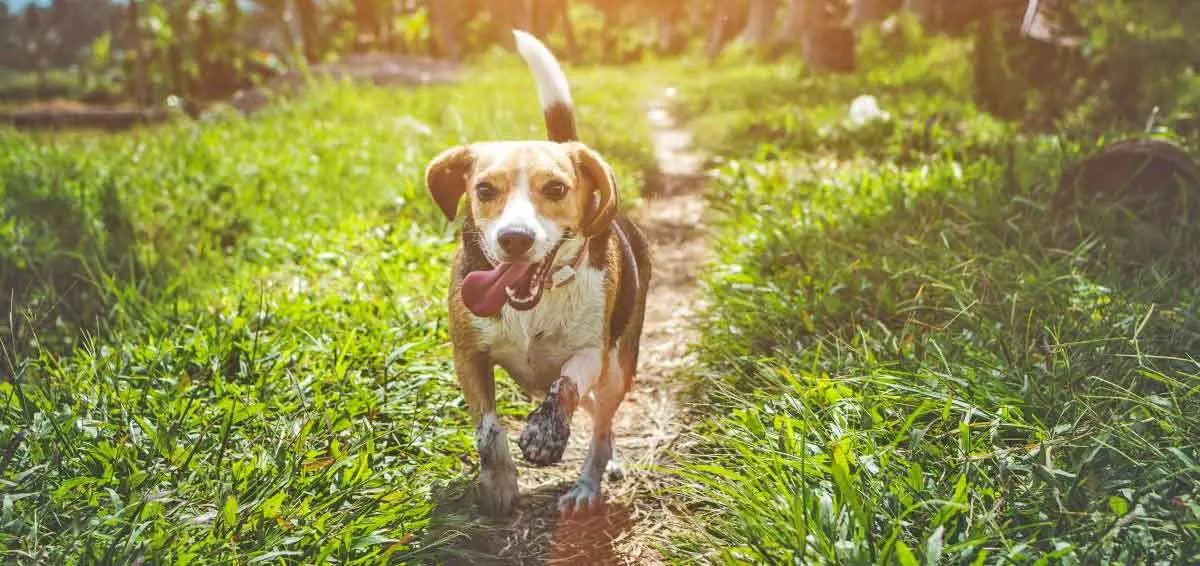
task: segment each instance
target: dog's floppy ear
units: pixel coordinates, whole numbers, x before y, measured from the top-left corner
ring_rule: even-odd
[[[580,174],[590,182],[595,193],[588,201],[588,214],[586,214],[581,225],[582,235],[586,237],[594,236],[607,230],[616,216],[619,206],[619,194],[611,167],[593,150],[581,144],[575,143],[573,149],[573,159]]]
[[[474,160],[474,152],[470,146],[460,146],[445,151],[436,157],[428,166],[426,172],[426,185],[431,195],[449,221],[453,221],[457,214],[458,205],[467,188],[467,183]]]

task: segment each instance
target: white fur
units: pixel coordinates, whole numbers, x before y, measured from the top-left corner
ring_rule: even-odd
[[[503,430],[495,411],[489,411],[483,415],[477,428],[476,437],[476,441],[477,449],[482,450],[486,448],[491,440],[490,432],[494,430]]]
[[[535,37],[525,32],[518,30],[513,30],[518,51],[531,70],[536,82],[540,101],[544,110],[557,102],[571,108],[573,104],[567,79],[558,61],[547,47]]]
[[[590,394],[593,383],[600,373],[602,364],[601,348],[586,348],[575,353],[562,368],[562,376],[568,378],[573,382],[580,397]]]
[[[603,344],[605,298],[604,287],[605,272],[583,265],[579,270],[574,281],[563,287],[546,290],[539,304],[529,311],[518,311],[505,304],[498,319],[473,317],[473,322],[480,334],[480,341],[488,346],[492,357],[500,365],[529,393],[545,392],[553,382],[561,376],[564,364],[576,354],[588,348],[601,348]]]

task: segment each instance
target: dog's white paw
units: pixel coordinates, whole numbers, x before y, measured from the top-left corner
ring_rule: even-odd
[[[563,519],[588,515],[599,511],[603,508],[604,500],[600,487],[583,481],[578,481],[567,493],[560,497],[558,504],[560,515]]]
[[[494,517],[505,517],[511,514],[519,498],[519,491],[515,470],[485,470],[480,472],[479,481],[479,502],[484,512]]]
[[[615,482],[623,480],[625,476],[624,468],[620,461],[614,457],[607,462],[605,469],[605,476],[606,480]]]

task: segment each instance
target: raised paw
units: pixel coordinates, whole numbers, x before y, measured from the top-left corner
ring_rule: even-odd
[[[589,515],[599,511],[603,508],[604,500],[600,487],[583,481],[578,481],[567,493],[560,497],[558,506],[561,518],[565,519]]]
[[[518,441],[523,456],[529,463],[540,466],[550,465],[561,461],[570,436],[570,414],[568,404],[575,401],[563,398],[573,394],[574,385],[569,382],[564,383],[572,391],[560,393],[559,389],[564,380],[560,380],[540,406],[531,413]]]
[[[507,517],[512,513],[519,496],[517,478],[514,470],[483,470],[479,477],[479,503],[484,512],[494,517]]]

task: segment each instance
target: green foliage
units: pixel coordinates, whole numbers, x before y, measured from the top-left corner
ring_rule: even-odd
[[[1190,563],[1200,559],[1200,440],[1200,367],[1193,357],[1200,345],[1196,225],[1145,225],[1119,211],[1097,209],[1060,219],[1048,209],[1060,170],[1088,147],[1051,137],[1027,135],[978,113],[959,97],[968,76],[946,59],[954,43],[896,62],[866,69],[856,77],[817,82],[785,64],[725,70],[704,79],[708,86],[682,101],[707,133],[700,142],[734,156],[717,169],[711,205],[718,210],[716,260],[706,278],[707,303],[696,388],[697,439],[676,465],[677,489],[705,529],[676,542],[677,559],[729,563]],[[874,93],[896,121],[854,125],[844,117],[854,95]]]
[[[471,427],[453,380],[444,322],[444,295],[454,234],[425,193],[422,170],[437,151],[470,140],[543,137],[541,115],[528,71],[509,60],[472,74],[469,85],[406,91],[321,85],[299,102],[281,102],[250,119],[222,118],[109,137],[91,135],[40,139],[0,132],[0,272],[17,300],[4,320],[22,321],[18,329],[1,327],[0,480],[5,487],[0,536],[8,560],[57,563],[280,563],[429,563],[455,530],[433,529],[434,508],[474,471]],[[583,137],[611,156],[625,195],[636,196],[650,149],[633,103],[642,96],[638,82],[609,87],[615,72],[574,73]],[[88,318],[70,316],[74,304],[88,305]]]
[[[1191,111],[1187,106],[1177,104],[1180,92],[1196,80],[1200,31],[1200,5],[1186,0],[1164,0],[1153,5],[1127,0],[1111,0],[1080,6],[1078,10],[1086,26],[1089,39],[1088,51],[1095,69],[1084,82],[1083,89],[1096,105],[1095,113],[1088,117],[1097,122],[1119,119],[1143,123],[1159,106],[1166,117],[1181,111]]]

